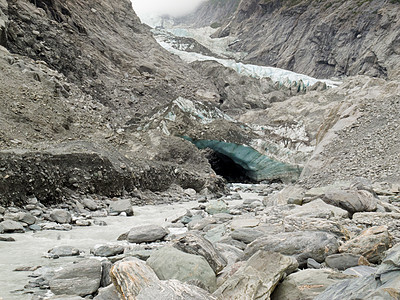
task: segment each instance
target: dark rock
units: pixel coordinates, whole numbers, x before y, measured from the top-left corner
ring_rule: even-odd
[[[124,251],[124,246],[117,244],[103,244],[99,245],[95,245],[93,249],[91,249],[91,252],[94,256],[107,257],[118,255],[123,253]]]
[[[153,242],[158,240],[162,240],[168,233],[163,227],[156,225],[142,225],[144,226],[133,227],[129,232],[127,236],[127,240],[132,243]]]
[[[307,268],[312,269],[321,269],[321,267],[322,267],[320,263],[319,263],[313,259],[312,258],[308,258],[307,261]]]
[[[92,294],[97,291],[100,286],[102,271],[101,263],[97,260],[91,259],[80,261],[79,262],[65,267],[55,273],[54,277],[50,281],[50,288],[53,293],[57,295],[65,294],[69,295],[73,295],[86,296]]]
[[[73,256],[77,256],[80,254],[80,250],[71,246],[56,246],[48,251],[49,254],[54,257],[60,257]]]
[[[207,240],[201,236],[197,234],[189,232],[182,237],[176,240],[172,245],[174,247],[184,252],[191,254],[203,256],[209,264],[217,275],[227,264],[225,259],[214,247],[211,242]]]
[[[108,260],[105,260],[101,262],[102,268],[102,273],[100,285],[102,287],[106,287],[110,285],[112,283],[110,275],[110,271],[112,267],[112,263]]]
[[[15,242],[15,239],[11,237],[6,237],[0,236],[0,241],[9,242]]]
[[[327,266],[334,269],[343,270],[356,266],[363,264],[363,260],[364,261],[368,263],[365,258],[364,258],[360,255],[356,255],[348,253],[342,253],[338,254],[334,254],[327,257],[326,256],[325,262]]]
[[[307,231],[303,232],[286,232],[273,235],[269,234],[257,239],[248,245],[245,251],[245,258],[249,257],[258,250],[278,252],[285,255],[293,255],[298,261],[300,266],[305,266],[308,258],[312,258],[319,262],[323,262],[328,255],[336,253],[338,249],[338,243],[335,236],[331,234],[323,232],[318,232]]]

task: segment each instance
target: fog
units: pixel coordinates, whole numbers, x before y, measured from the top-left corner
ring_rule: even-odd
[[[166,14],[176,17],[184,15],[189,13],[193,11],[199,4],[206,0],[131,0],[135,11],[140,18],[144,18],[150,16],[158,16]]]

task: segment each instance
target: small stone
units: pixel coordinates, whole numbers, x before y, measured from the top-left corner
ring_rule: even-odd
[[[134,227],[128,232],[127,238],[128,242],[135,243],[150,242],[154,242],[158,240],[162,240],[168,233],[164,228],[158,225],[146,225],[142,226]]]
[[[71,246],[56,246],[48,251],[48,252],[51,256],[58,257],[59,257],[78,256],[80,254],[80,250]]]
[[[221,200],[217,200],[215,201],[211,201],[206,207],[206,212],[212,215],[214,214],[221,213],[229,213],[228,205],[223,201]]]
[[[92,211],[98,210],[97,209],[98,207],[95,201],[91,199],[87,198],[85,198],[81,200],[82,205],[86,208]]]
[[[15,239],[11,237],[6,237],[0,236],[0,241],[9,242],[15,242]]]
[[[103,244],[101,245],[95,245],[93,249],[91,249],[91,252],[94,256],[107,257],[118,255],[123,253],[124,252],[124,248],[122,245],[116,244]]]

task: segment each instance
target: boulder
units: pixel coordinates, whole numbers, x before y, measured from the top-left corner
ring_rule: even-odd
[[[361,232],[360,235],[346,242],[346,243],[339,247],[339,252],[345,252],[363,256],[372,263],[379,263],[382,259],[384,255],[384,252],[392,246],[392,238],[388,231],[386,226],[376,226],[367,229]]]
[[[294,217],[320,218],[330,218],[334,217],[343,218],[348,218],[349,214],[346,210],[340,208],[326,203],[320,199],[315,200],[301,206],[299,206],[292,210],[288,211],[285,215],[290,215]]]
[[[190,254],[199,255],[205,258],[208,263],[217,275],[227,264],[225,258],[215,249],[211,242],[199,235],[194,233],[189,232],[182,237],[178,239],[174,242],[172,246],[179,250]]]
[[[51,291],[56,295],[60,295],[64,294],[69,295],[73,295],[86,296],[92,294],[97,291],[100,286],[100,284],[102,273],[102,269],[100,261],[93,259],[87,259],[71,265],[67,266],[56,272],[54,276],[49,283]]]
[[[0,233],[10,233],[19,232],[23,233],[25,231],[21,223],[11,220],[6,220],[1,222],[0,223]]]
[[[80,250],[71,246],[56,246],[48,251],[49,255],[53,257],[59,257],[76,256],[80,254]]]
[[[252,242],[263,235],[264,233],[261,231],[254,228],[237,228],[239,229],[235,230],[231,233],[231,237],[236,240],[241,241],[247,244],[248,244]]]
[[[20,213],[18,217],[18,221],[20,221],[27,224],[27,225],[31,225],[35,224],[36,220],[36,217],[29,213]]]
[[[132,205],[129,199],[125,200],[119,200],[111,202],[109,207],[110,209],[110,213],[115,214],[119,214],[123,212],[125,212],[127,216],[133,216],[133,210]]]
[[[70,213],[68,211],[61,209],[56,209],[52,211],[50,215],[51,219],[60,224],[69,224],[72,222],[72,218]]]
[[[140,226],[134,227],[128,232],[127,239],[129,242],[134,243],[153,242],[158,240],[162,240],[168,233],[166,229],[158,225],[142,225],[144,226]]]
[[[99,245],[95,245],[91,251],[91,252],[94,256],[107,257],[118,255],[123,253],[125,248],[124,247],[124,246],[117,244],[103,244]]]
[[[147,263],[156,273],[159,279],[164,280],[171,279],[175,279],[196,285],[206,289],[209,291],[214,291],[216,287],[216,277],[214,272],[206,260],[202,256],[190,254],[180,251],[175,248],[170,246],[167,246],[153,252],[147,262]]]
[[[367,260],[362,256],[349,253],[340,253],[338,254],[334,254],[327,257],[326,256],[325,262],[327,266],[333,269],[344,270],[355,266],[362,265],[367,265],[369,264]]]
[[[81,201],[82,205],[86,208],[92,211],[98,210],[97,209],[98,207],[95,201],[91,199],[87,198],[83,198]]]
[[[299,263],[300,266],[305,266],[308,258],[312,258],[319,262],[323,262],[328,255],[336,253],[338,249],[338,243],[336,237],[330,233],[314,231],[305,231],[303,232],[286,232],[275,234],[269,234],[255,240],[246,247],[244,256],[247,258],[253,255],[256,251],[261,250],[277,252],[286,255],[291,255],[295,257]]]
[[[365,190],[332,190],[325,192],[323,199],[326,203],[342,208],[346,210],[351,214],[358,212],[369,212],[376,211],[378,202],[374,195],[370,192]]]
[[[309,299],[313,299],[331,285],[348,278],[352,276],[347,276],[329,269],[307,269],[291,274],[285,278],[283,282],[276,288],[271,297],[271,300],[290,300]]]
[[[258,218],[236,218],[232,220],[231,224],[231,228],[232,230],[236,230],[240,228],[248,228],[257,227],[260,223],[260,219]]]
[[[223,213],[228,213],[229,211],[228,206],[224,201],[220,200],[214,200],[216,201],[211,201],[206,207],[206,212],[212,215],[214,214]]]
[[[131,299],[140,300],[157,299],[180,300],[208,300],[215,299],[205,291],[197,287],[175,280],[171,280],[163,281],[159,280],[153,270],[142,261],[138,259],[130,259],[118,262],[112,267],[111,276],[115,287],[123,299]],[[112,291],[112,287],[108,289]]]
[[[222,300],[225,299],[237,300],[248,299],[268,299],[276,286],[285,274],[290,274],[299,267],[297,261],[292,257],[282,255],[278,253],[259,250],[242,266],[215,291],[213,295]]]

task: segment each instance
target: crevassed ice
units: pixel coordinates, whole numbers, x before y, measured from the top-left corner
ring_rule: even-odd
[[[343,82],[324,79],[317,79],[309,76],[278,68],[254,65],[237,62],[231,59],[224,59],[208,56],[193,52],[187,52],[176,49],[164,40],[158,40],[159,44],[168,51],[177,55],[183,60],[189,63],[195,61],[200,61],[213,60],[218,62],[224,66],[232,69],[241,74],[258,79],[268,77],[274,81],[286,85],[290,84],[292,82],[298,82],[302,81],[306,86],[310,86],[319,81],[326,83],[330,87],[336,87]]]

